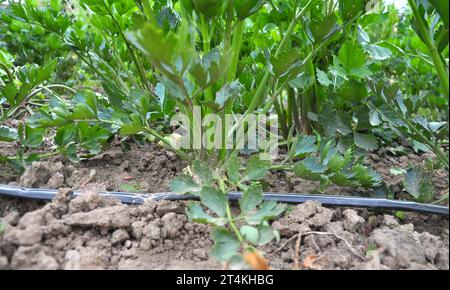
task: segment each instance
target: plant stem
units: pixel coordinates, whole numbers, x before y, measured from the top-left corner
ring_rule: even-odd
[[[441,203],[445,201],[448,201],[449,199],[449,195],[448,193],[444,195],[444,196],[437,200],[431,203],[433,204],[437,204]]]
[[[290,88],[289,88],[287,92],[287,111],[286,109],[287,115],[287,124],[288,128],[292,128],[293,124],[293,102],[294,102],[293,100],[295,96],[294,95],[294,89]]]
[[[230,206],[228,200],[226,203],[226,215],[231,228],[235,234],[241,244],[243,244],[244,247],[245,245],[245,241],[242,236],[239,230],[235,224],[235,220],[233,217]],[[225,182],[223,179],[219,179],[219,185],[220,189],[222,192],[222,194],[224,194],[228,191],[227,190],[225,186]]]
[[[231,44],[232,24],[232,22],[234,14],[234,0],[229,0],[228,2],[226,18],[226,26],[224,39],[224,43],[225,51],[226,51],[230,48]]]
[[[415,1],[416,0],[408,0],[413,12],[415,18],[417,22],[419,30],[423,37],[423,41],[427,47],[430,53],[441,83],[445,94],[448,100],[449,98],[449,79],[448,72],[438,51],[434,44],[431,36],[429,30],[427,30],[425,23],[424,23],[419,10]]]
[[[200,18],[200,26],[202,37],[203,47],[203,51],[206,55],[211,49],[211,45],[210,40],[211,42],[209,30],[208,23],[203,15],[201,15]],[[207,101],[214,101],[214,97],[211,86],[205,89],[204,94],[204,100]],[[210,108],[206,108],[204,113],[205,115],[211,113],[211,109]]]
[[[292,100],[293,116],[295,126],[298,134],[301,132],[302,128],[301,129],[300,115],[298,105],[298,93],[295,93]]]
[[[313,59],[322,48],[332,36],[346,28],[349,25],[355,21],[360,15],[359,13],[357,16],[350,20],[341,27],[329,35],[327,37],[322,43],[315,48],[313,50],[303,61],[301,65],[303,66]],[[278,93],[273,94],[271,98],[266,104],[262,112],[264,114],[268,112],[273,105],[274,102],[277,96],[281,93],[284,88],[288,83],[288,81],[285,81],[279,88],[277,92]],[[246,114],[253,111],[248,110]],[[268,82],[263,80],[263,82]],[[258,95],[258,90],[257,93]],[[257,107],[253,108],[254,109]]]
[[[233,38],[231,50],[231,62],[228,69],[226,80],[227,82],[231,82],[235,80],[237,73],[239,58],[243,40],[245,24],[244,21],[239,21],[235,27],[235,30],[233,34]],[[222,128],[222,146],[224,149],[219,150],[219,159],[222,163],[225,160],[227,152],[226,146],[227,142],[226,126],[225,122],[222,122],[223,127]],[[232,111],[233,102],[229,102],[224,108],[222,116],[225,117],[226,114],[230,114]],[[223,117],[222,120],[226,120]]]
[[[270,169],[270,170],[277,171],[291,171],[293,170],[293,166],[288,164],[288,165],[283,164],[281,165],[272,165]]]
[[[46,154],[41,154],[37,155],[38,160],[39,159],[43,159],[55,156],[59,154],[59,151],[53,151],[55,152],[44,153]],[[10,160],[16,160],[20,159],[16,156],[11,156],[13,157],[6,157]]]
[[[104,6],[113,20],[131,56],[132,60],[135,65],[137,69],[142,82],[145,88],[153,95],[153,90],[145,74],[145,72],[143,68],[141,63],[139,61],[135,52],[135,51],[132,46],[128,41],[119,23],[114,16],[105,2],[104,0],[103,2]]]
[[[418,135],[419,136],[421,140],[420,141],[426,145],[430,150],[434,152],[438,159],[444,164],[447,169],[449,168],[449,161],[447,157],[443,151],[441,150],[437,144],[433,144],[433,142],[423,135],[421,131],[414,126],[414,124],[413,124],[399,112],[395,109],[394,110],[394,111],[399,118],[406,123],[409,128],[414,131],[414,133]]]
[[[235,225],[231,210],[231,209],[228,202],[226,205],[226,214],[231,228],[235,234],[241,244],[245,245],[245,241],[236,225]]]
[[[281,124],[281,128],[283,137],[286,141],[287,138],[289,133],[288,130],[286,116],[285,112],[281,106],[278,100],[279,99],[276,99],[274,105],[275,105],[275,109],[276,111]]]
[[[0,62],[0,67],[4,69],[6,73],[10,82],[14,82],[14,78],[12,73],[6,64],[2,62]]]
[[[182,158],[187,161],[191,161],[191,157],[187,154],[181,150],[174,147],[169,140],[167,140],[164,136],[160,135],[157,131],[148,127],[145,127],[144,130],[149,134],[155,137],[164,143],[168,146],[169,146],[171,150],[172,150]]]
[[[243,41],[245,22],[243,21],[239,21],[236,26],[233,36],[232,49],[232,56],[230,65],[228,71],[227,77],[227,81],[229,82],[233,81],[236,77],[239,59],[241,48]]]
[[[285,45],[292,34],[299,20],[310,7],[313,2],[314,1],[310,0],[297,15],[294,16],[285,34],[282,39],[278,48],[275,53],[274,57],[277,58],[284,48]],[[247,113],[254,111],[260,102],[264,92],[267,88],[266,87],[268,81],[270,77],[270,72],[267,68],[264,76],[258,87],[254,97],[252,101],[247,110]]]
[[[74,89],[65,85],[61,84],[50,84],[52,85],[42,86],[49,89],[56,88],[58,88],[65,89],[73,93],[77,93],[78,92]]]

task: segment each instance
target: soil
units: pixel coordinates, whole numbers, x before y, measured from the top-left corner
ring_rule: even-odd
[[[207,226],[189,222],[184,214],[185,202],[147,202],[140,206],[127,206],[114,199],[103,199],[93,191],[71,200],[69,189],[62,189],[53,201],[33,211],[28,211],[24,215],[12,208],[2,213],[6,228],[0,240],[0,269],[220,269],[220,265],[210,258],[209,253],[212,243],[209,237],[210,231]],[[281,240],[261,248],[273,269],[303,268],[308,269],[449,269],[448,232],[448,221],[437,217],[424,217],[415,224],[401,222],[391,215],[377,215],[364,210],[342,209],[335,210],[326,208],[317,203],[308,202],[294,208],[290,213],[274,222],[273,226],[280,232]],[[299,247],[296,246],[299,232],[304,236]],[[421,231],[420,227],[431,229],[433,233]]]
[[[173,152],[164,150],[156,145],[149,144],[144,147],[133,146],[131,151],[123,152],[120,146],[116,146],[93,158],[80,161],[79,163],[73,163],[62,157],[55,157],[49,161],[35,162],[20,176],[11,176],[7,177],[0,174],[0,182],[15,185],[33,188],[48,188],[55,189],[66,187],[78,190],[93,189],[99,191],[129,191],[147,193],[166,191],[168,182],[186,167],[187,163],[179,160]]]
[[[189,222],[184,214],[186,204],[182,202],[148,202],[139,206],[123,205],[118,200],[101,198],[96,192],[133,190],[150,193],[168,191],[167,183],[187,165],[173,154],[151,144],[143,148],[137,147],[126,153],[119,148],[113,148],[94,158],[73,164],[59,157],[49,161],[35,162],[19,177],[0,177],[0,182],[29,187],[59,189],[59,195],[50,203],[0,197],[0,216],[5,228],[4,233],[0,235],[0,269],[219,269],[223,267],[210,257],[209,252],[212,246],[209,227]],[[280,233],[281,239],[261,248],[272,269],[449,269],[449,224],[447,220],[437,216],[408,213],[400,220],[391,213],[369,211],[361,209],[330,209],[312,201],[290,208],[287,213],[272,223]],[[401,183],[401,177],[392,175],[389,170],[392,166],[406,168],[409,162],[422,163],[426,156],[411,155],[406,157],[378,156],[369,155],[368,162],[380,172],[389,185],[397,186]],[[266,178],[267,190],[305,193],[314,191],[318,185],[281,173],[275,173]],[[448,190],[448,172],[436,171],[433,177],[439,191]],[[348,189],[330,187],[329,194],[345,194]],[[71,190],[81,190],[86,193],[74,199],[70,198]]]

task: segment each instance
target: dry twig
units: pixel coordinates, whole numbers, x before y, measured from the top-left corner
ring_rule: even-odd
[[[294,266],[297,270],[299,267],[299,261],[300,253],[299,253],[301,242],[302,237],[310,235],[331,235],[344,242],[351,253],[363,261],[367,261],[367,258],[357,253],[346,239],[334,233],[327,232],[323,232],[311,231],[309,232],[301,233],[297,234],[290,238],[281,246],[273,253],[277,253],[283,249],[287,245],[292,241],[297,238],[296,247],[295,246],[294,264],[295,262]]]

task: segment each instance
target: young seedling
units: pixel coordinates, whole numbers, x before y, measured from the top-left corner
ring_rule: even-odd
[[[279,239],[279,234],[271,228],[269,222],[284,212],[284,205],[278,204],[274,201],[264,201],[263,194],[263,189],[259,181],[270,171],[270,162],[260,160],[257,155],[249,159],[246,169],[242,173],[239,169],[240,163],[237,157],[232,159],[226,166],[213,170],[206,162],[194,161],[188,171],[190,175],[184,174],[177,177],[170,183],[171,190],[184,194],[192,194],[200,198],[200,203],[193,202],[188,205],[187,212],[188,217],[192,221],[211,225],[213,229],[212,236],[214,243],[211,253],[214,258],[221,262],[236,266],[250,263],[252,267],[258,267],[254,264],[262,265],[264,260],[257,248],[275,239]],[[243,195],[238,204],[239,211],[234,211],[227,197],[227,193],[234,190],[243,190]],[[255,262],[255,259],[261,262]]]

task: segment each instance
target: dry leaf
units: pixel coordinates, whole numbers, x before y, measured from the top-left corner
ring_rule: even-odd
[[[303,262],[303,268],[306,269],[316,270],[320,270],[321,268],[320,266],[313,264],[316,262],[321,259],[314,255],[310,255],[306,257]]]
[[[253,251],[250,252],[247,252],[244,256],[244,261],[248,264],[250,265],[253,270],[270,270],[267,260],[263,257],[257,252]]]

